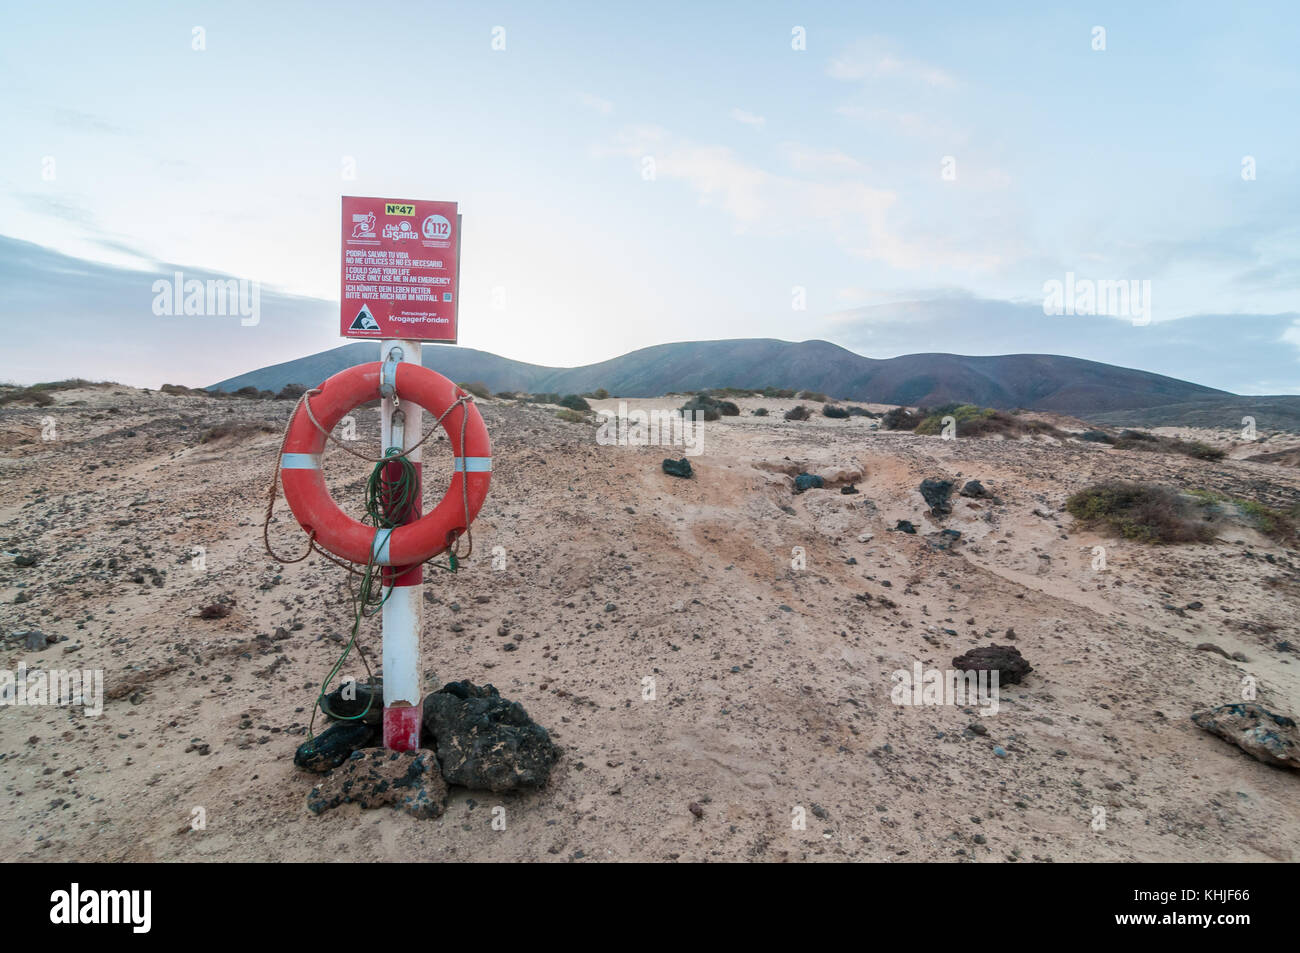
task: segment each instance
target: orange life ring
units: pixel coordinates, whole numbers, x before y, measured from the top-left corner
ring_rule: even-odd
[[[456,459],[450,486],[439,505],[413,522],[391,529],[377,529],[351,518],[331,499],[320,467],[327,436],[345,415],[360,405],[379,398],[383,363],[374,362],[354,366],[329,377],[310,397],[299,404],[290,423],[281,453],[280,473],[286,499],[298,523],[323,549],[354,563],[388,566],[415,566],[446,551],[467,528],[478,513],[487,494],[492,470],[491,444],[482,416],[471,401],[454,408],[442,421]],[[398,397],[440,417],[466,393],[443,376],[418,364],[399,362],[391,374]],[[307,413],[308,399],[319,428]]]

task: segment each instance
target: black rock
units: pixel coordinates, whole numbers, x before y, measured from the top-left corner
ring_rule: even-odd
[[[441,691],[425,696],[423,713],[424,726],[434,739],[443,777],[449,783],[497,792],[539,787],[545,784],[559,753],[545,729],[533,722],[521,705],[503,698],[492,685],[476,686],[468,681],[448,683]]]
[[[794,484],[794,489],[795,493],[801,493],[809,489],[818,488],[823,488],[824,484],[823,478],[819,475],[804,473],[800,473],[795,477]]]
[[[446,784],[440,775],[434,753],[426,750],[397,752],[376,747],[353,752],[345,763],[320,782],[308,795],[307,806],[312,813],[318,815],[343,803],[359,803],[364,809],[391,805],[421,820],[441,816],[445,811],[448,792]]]
[[[840,491],[842,495],[854,495],[860,492],[855,485],[851,484],[846,486],[842,487]]]
[[[28,651],[40,651],[46,648],[54,639],[39,631],[32,630],[25,633],[24,637],[24,648]]]
[[[977,480],[970,480],[964,485],[960,491],[961,496],[970,498],[983,499],[991,497],[992,494]]]
[[[338,721],[319,735],[301,744],[295,753],[294,762],[298,767],[317,773],[326,773],[346,761],[355,750],[368,747],[376,740],[377,733],[375,729],[365,724]]]
[[[36,565],[38,561],[36,556],[28,554],[19,554],[14,559],[14,564],[19,567],[31,567]]]
[[[684,458],[678,460],[664,459],[662,463],[663,472],[669,475],[684,478],[691,478],[693,473],[691,465],[688,459]]]
[[[914,525],[910,521],[904,520],[899,520],[896,526],[896,530],[909,534],[915,534],[917,531]]]
[[[945,480],[926,479],[920,485],[919,489],[925,501],[929,505],[931,514],[941,516],[951,513],[952,508],[949,498],[954,487],[954,482]]]
[[[992,644],[974,648],[952,660],[953,668],[960,671],[998,670],[999,674],[999,684],[1017,684],[1027,674],[1034,670],[1015,647]]]

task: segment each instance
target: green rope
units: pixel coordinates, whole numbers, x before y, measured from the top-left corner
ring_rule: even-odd
[[[367,481],[364,523],[389,532],[408,521],[418,502],[419,483],[415,467],[400,448],[389,448],[382,459],[376,463]],[[308,730],[308,741],[313,738],[314,720],[331,683],[341,670],[357,641],[362,620],[379,613],[392,592],[392,587],[385,588],[382,584],[382,567],[375,565],[373,548],[357,589],[348,588],[353,605],[353,623],[350,637],[337,661],[323,682],[314,707]],[[345,716],[336,713],[331,716],[340,721],[360,721],[370,712],[374,701],[374,677],[364,653],[359,653],[368,677],[369,693],[365,709],[357,715]],[[430,563],[453,573],[457,571],[458,562],[454,554],[449,552],[447,565]],[[388,473],[390,467],[396,467],[397,471],[391,478]],[[379,584],[378,592],[374,589],[377,580]]]

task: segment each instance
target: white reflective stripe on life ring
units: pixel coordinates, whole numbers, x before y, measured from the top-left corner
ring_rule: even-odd
[[[493,468],[491,457],[455,457],[455,463],[454,472],[491,472]]]
[[[283,453],[281,459],[281,469],[320,469],[320,455],[304,453]]]

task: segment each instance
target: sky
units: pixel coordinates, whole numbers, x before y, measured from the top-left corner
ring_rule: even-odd
[[[522,361],[572,367],[667,341],[745,337],[830,340],[874,358],[919,351],[1061,353],[1156,371],[1243,393],[1300,393],[1300,5],[1289,3],[870,4],[866,3],[53,3],[9,5],[0,39],[0,238],[0,295],[12,293],[0,379],[47,380],[50,345],[67,347],[71,373],[158,387],[162,321],[172,381],[197,385],[337,345],[340,198],[347,194],[457,201],[464,219],[459,343]],[[162,318],[152,313],[152,281],[180,269],[258,282],[266,305],[256,328],[229,317]],[[1050,282],[1136,282],[1130,305],[1116,315],[1043,314]],[[205,322],[185,348],[187,322]]]

